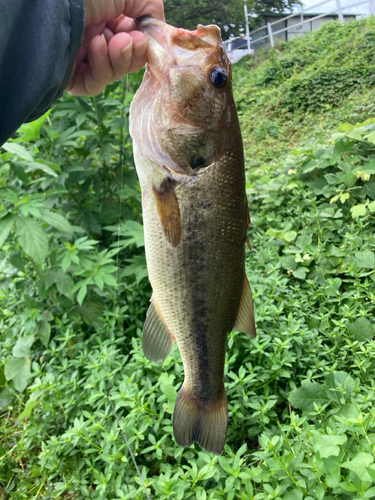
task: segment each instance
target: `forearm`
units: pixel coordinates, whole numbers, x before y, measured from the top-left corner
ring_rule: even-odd
[[[48,109],[54,100],[61,96],[69,81],[76,55],[81,44],[84,30],[84,0],[0,0],[1,9],[0,24],[0,86],[0,145],[8,139],[23,122],[38,118]]]

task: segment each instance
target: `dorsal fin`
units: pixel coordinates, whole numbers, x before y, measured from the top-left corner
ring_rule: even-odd
[[[240,304],[235,323],[232,329],[248,334],[255,339],[256,336],[256,330],[254,314],[254,310],[253,299],[251,289],[246,275],[245,273],[244,279],[241,299]]]
[[[174,343],[175,339],[173,335],[169,330],[164,321],[157,303],[153,297],[147,314],[143,329],[142,341],[144,354],[149,360],[157,362],[159,361],[163,361],[167,358]]]

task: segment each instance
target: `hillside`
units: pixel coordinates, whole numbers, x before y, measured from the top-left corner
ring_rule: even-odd
[[[113,410],[114,405],[152,499],[184,500],[345,500],[375,497],[375,345],[374,336],[375,294],[375,19],[367,19],[344,25],[329,23],[309,36],[261,53],[234,68],[234,84],[243,132],[247,165],[247,190],[252,221],[249,236],[254,250],[247,256],[247,272],[254,296],[258,336],[255,340],[235,332],[229,334],[225,381],[229,406],[228,438],[224,453],[218,458],[198,448],[177,448],[172,431],[173,406],[183,377],[183,366],[176,346],[164,364],[151,363],[143,356],[141,332],[151,293],[146,277],[140,209],[140,193],[135,175],[127,124],[129,105],[140,78],[138,74],[110,86],[101,96],[85,99],[64,96],[49,115],[21,128],[17,139],[0,151],[0,291],[1,303],[0,360],[0,499],[145,500],[145,495]]]
[[[258,166],[264,162],[278,159],[283,156],[299,141],[308,137],[324,137],[333,128],[346,121],[352,123],[362,121],[374,115],[375,105],[375,17],[344,24],[332,22],[326,23],[318,30],[305,37],[297,38],[287,43],[280,44],[273,50],[266,49],[256,52],[254,57],[243,60],[235,67],[234,73],[236,101],[241,118],[248,166]]]

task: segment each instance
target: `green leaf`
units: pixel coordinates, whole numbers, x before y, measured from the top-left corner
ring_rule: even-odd
[[[327,458],[331,456],[338,456],[340,452],[339,445],[343,445],[347,441],[347,437],[345,435],[341,435],[337,436],[324,434],[321,432],[316,431],[312,431],[314,446],[315,451],[319,453],[322,458]]]
[[[148,276],[148,274],[145,257],[144,255],[136,255],[126,261],[131,263],[125,268],[121,274],[121,277],[131,276],[129,275],[135,274],[137,283],[138,283],[144,278]]]
[[[73,229],[71,225],[67,219],[61,215],[57,213],[49,211],[45,210],[47,211],[42,212],[41,215],[42,220],[50,225],[54,227],[58,230],[66,233],[73,234]]]
[[[9,253],[8,258],[11,264],[17,269],[23,272],[25,271],[25,265],[24,261],[19,253],[15,251]]]
[[[283,256],[280,260],[281,266],[285,269],[294,271],[297,267],[298,263],[295,260],[294,256],[290,255],[286,256]]]
[[[48,347],[49,341],[50,340],[51,326],[49,322],[45,319],[38,323],[38,333],[40,340],[45,347]]]
[[[363,132],[359,129],[357,128],[353,128],[347,135],[347,137],[358,140],[362,140],[362,136]]]
[[[364,204],[360,204],[353,206],[350,210],[353,217],[357,217],[366,215],[366,205]]]
[[[371,482],[372,478],[367,471],[366,468],[367,467],[374,462],[374,456],[366,452],[361,452],[356,455],[354,459],[341,464],[341,468],[342,467],[346,468],[355,472],[362,481],[367,481]]]
[[[128,239],[115,242],[112,246],[116,246],[120,245],[124,247],[130,246],[134,244],[138,247],[144,246],[144,230],[143,225],[136,221],[128,220],[121,224],[120,232],[118,226],[108,226],[104,228],[108,230],[117,233],[119,230],[119,234]]]
[[[19,358],[27,357],[30,353],[30,349],[33,344],[36,338],[32,335],[28,335],[30,336],[21,337],[18,339],[14,347],[12,352],[14,357]]]
[[[307,246],[311,245],[312,241],[312,237],[309,235],[299,235],[296,241],[296,246],[298,246],[301,250],[305,250]]]
[[[324,176],[328,183],[332,185],[337,183],[338,181],[338,179],[336,175],[332,174],[327,174]]]
[[[306,275],[309,270],[308,268],[304,267],[300,267],[293,271],[293,276],[299,279],[304,280],[306,277]]]
[[[48,321],[52,321],[54,318],[53,314],[49,311],[48,310],[44,310],[42,313],[43,318]]]
[[[17,231],[19,239],[19,243],[24,252],[41,265],[43,263],[48,253],[48,239],[47,235],[41,226],[33,220],[29,219],[19,219],[17,226]]]
[[[15,143],[11,142],[6,142],[6,143],[1,146],[1,147],[7,151],[12,153],[25,160],[29,162],[33,162],[34,161],[32,156],[27,150],[25,147]]]
[[[347,192],[346,192],[340,195],[340,202],[343,203],[348,199],[350,198],[350,194]]]
[[[0,366],[0,388],[4,387],[6,382],[6,380],[4,370],[4,365]]]
[[[82,318],[87,324],[96,328],[101,326],[103,322],[103,310],[105,309],[105,305],[97,301],[93,301],[85,300],[79,310],[81,314]]]
[[[289,230],[291,231],[286,231],[283,236],[283,239],[289,242],[293,241],[297,236],[297,232],[293,230]]]
[[[327,249],[326,251],[326,255],[329,257],[344,257],[346,254],[345,250],[337,247],[333,244],[330,244]]]
[[[334,400],[340,405],[340,398],[342,394],[342,390],[345,389],[345,398],[346,400],[352,395],[355,385],[353,378],[347,373],[343,371],[339,371],[335,372],[331,372],[326,379],[324,383],[324,388],[328,390],[331,397]]]
[[[303,492],[300,490],[296,488],[287,493],[284,497],[283,495],[283,500],[303,500]]]
[[[375,498],[375,486],[374,486],[365,491],[364,495],[363,496],[364,499],[371,499]]]
[[[368,160],[370,161],[365,161],[363,165],[361,167],[365,172],[371,174],[375,174],[375,160]]]
[[[323,500],[325,497],[325,490],[323,485],[322,484],[318,484],[315,488],[314,486],[312,490],[317,500]]]
[[[115,277],[113,275],[109,274],[101,274],[100,276],[104,282],[105,283],[110,286],[116,287],[117,286],[117,282]]]
[[[6,240],[12,228],[13,224],[16,219],[16,217],[11,214],[7,214],[6,216],[0,219],[0,249]]]
[[[374,252],[368,251],[364,251],[362,252],[356,252],[355,255],[356,262],[359,268],[368,268],[373,269],[375,266],[375,256]]]
[[[48,111],[38,119],[28,123],[23,124],[18,130],[18,134],[23,134],[21,139],[17,139],[17,141],[22,140],[23,142],[36,141],[40,136],[40,130],[41,126],[47,118],[52,111],[52,108]]]
[[[17,163],[11,163],[10,166],[11,169],[14,173],[24,184],[28,185],[30,181],[28,174],[25,171],[24,167]]]
[[[56,285],[59,292],[64,295],[68,298],[72,300],[73,296],[73,289],[75,284],[71,276],[70,275],[65,273],[61,270],[57,273],[56,280]]]
[[[80,287],[80,289],[77,295],[77,300],[80,306],[81,306],[84,299],[87,293],[87,286],[88,285],[84,284]]]
[[[348,172],[344,174],[339,176],[340,181],[344,183],[347,187],[352,187],[356,184],[357,180],[357,179],[356,175],[351,172]],[[349,198],[349,193],[345,193],[341,196],[345,195],[344,202],[346,198]],[[343,203],[342,199],[339,200]]]
[[[375,131],[374,131],[370,133],[366,136],[365,137],[367,140],[373,144],[375,144]]]
[[[10,391],[6,388],[1,391],[0,392],[0,408],[4,408],[9,406],[9,400],[11,395]]]
[[[33,161],[29,163],[28,163],[26,167],[26,171],[29,172],[33,172],[39,170],[40,170],[46,173],[51,176],[56,177],[58,176],[54,170],[48,166],[41,162],[37,162]]]
[[[348,325],[347,327],[349,335],[358,341],[365,341],[373,339],[374,335],[374,326],[369,320],[364,317],[360,317],[353,323]]]
[[[30,368],[32,364],[28,358],[10,358],[5,365],[5,376],[7,380],[12,380],[16,389],[21,392],[26,388],[28,381],[31,376]]]
[[[173,385],[167,384],[164,389],[164,392],[169,402],[175,402],[177,397],[177,392]]]
[[[34,407],[38,405],[39,401],[37,400],[29,400],[26,405],[24,409],[18,417],[18,420],[22,420],[30,416],[32,411]]]
[[[315,403],[324,404],[330,401],[326,391],[320,384],[316,382],[311,382],[306,380],[302,382],[302,387],[298,389],[294,389],[290,394],[289,399],[293,407],[302,409],[303,410],[311,410]]]

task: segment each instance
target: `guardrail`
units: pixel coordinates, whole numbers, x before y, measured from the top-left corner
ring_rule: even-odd
[[[224,42],[225,50],[229,51],[233,42],[241,39],[244,41],[243,46],[247,46],[248,53],[252,53],[254,48],[254,44],[269,39],[271,47],[274,47],[274,36],[278,34],[283,33],[319,19],[336,14],[341,22],[344,22],[344,18],[343,11],[364,4],[369,3],[374,0],[361,0],[348,5],[342,6],[340,0],[335,0],[336,5],[334,10],[311,17],[304,21],[304,13],[306,14],[313,9],[322,5],[332,2],[334,0],[323,0],[313,5],[304,8],[302,7],[300,11],[289,15],[275,21],[267,24],[252,31],[249,31],[248,27],[248,23],[246,23],[246,30],[247,32],[245,36],[239,36],[228,40]],[[294,17],[300,17],[301,21],[300,22],[276,31],[272,27],[279,23],[285,22]],[[267,34],[258,38],[253,39],[252,35],[258,33],[263,30],[267,30]],[[249,16],[246,3],[245,4],[245,15],[247,21]]]

